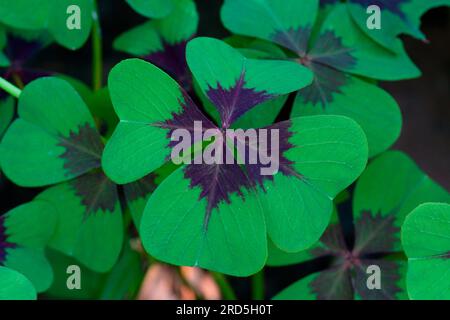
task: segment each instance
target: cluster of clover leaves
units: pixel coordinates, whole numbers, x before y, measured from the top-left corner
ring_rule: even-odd
[[[133,298],[142,280],[141,255],[130,247],[131,220],[146,252],[154,259],[180,266],[196,266],[233,276],[250,276],[266,266],[279,267],[327,257],[327,267],[299,280],[276,295],[276,299],[373,299],[450,298],[450,227],[450,195],[422,172],[407,155],[389,150],[400,134],[402,118],[396,101],[376,84],[378,80],[389,81],[420,77],[420,72],[409,58],[397,36],[403,32],[423,40],[419,27],[420,16],[431,7],[450,4],[448,0],[225,0],[220,14],[224,26],[235,35],[222,40],[195,36],[199,20],[194,0],[126,0],[131,7],[150,20],[118,36],[112,47],[136,57],[119,62],[109,73],[107,87],[101,88],[101,60],[100,27],[96,2],[92,0],[0,0],[0,86],[7,94],[0,94],[0,164],[3,175],[20,187],[45,187],[35,199],[0,216],[0,298],[34,299],[37,292],[60,298]],[[173,130],[184,129],[194,133],[194,121],[202,121],[203,129],[262,128],[279,130],[279,172],[272,176],[260,175],[261,164],[173,164],[170,160]],[[64,75],[28,69],[25,64],[34,52],[54,42],[72,50],[82,47],[90,36],[93,40],[93,91],[80,81]],[[356,181],[352,195],[351,234],[344,233],[340,220],[343,215],[335,198]],[[66,267],[75,264],[81,265],[84,278],[83,290],[66,290]],[[384,28],[380,31],[366,29],[367,5],[380,5]],[[376,265],[381,269],[382,290],[369,290],[366,284],[367,266]],[[81,15],[81,29],[65,28],[68,6],[78,5]],[[275,123],[290,94],[294,97],[290,119]],[[212,145],[210,140],[193,142],[194,157]],[[18,101],[16,113],[14,96]]]

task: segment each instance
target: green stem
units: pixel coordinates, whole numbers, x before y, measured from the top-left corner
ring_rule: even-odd
[[[103,63],[102,58],[102,39],[101,28],[99,19],[97,2],[98,1],[94,0],[94,9],[92,15],[93,16],[92,35],[91,39],[92,39],[93,68],[92,75],[93,88],[95,91],[99,90],[102,86]]]
[[[232,287],[224,275],[220,273],[216,272],[211,272],[211,274],[220,288],[224,299],[227,300],[237,300],[237,298]]]
[[[264,290],[265,292],[264,285],[264,270],[261,270],[261,271],[252,276],[252,296],[253,300],[264,300]]]
[[[12,84],[6,80],[4,78],[0,77],[0,88],[2,89],[14,97],[17,98],[20,96],[21,92],[21,90],[17,87]]]

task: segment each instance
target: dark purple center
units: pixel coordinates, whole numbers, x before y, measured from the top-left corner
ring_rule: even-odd
[[[315,280],[310,283],[310,290],[320,299],[353,299],[356,291],[363,299],[394,299],[396,294],[401,291],[397,283],[400,278],[399,269],[397,263],[383,258],[389,254],[394,253],[394,246],[400,229],[394,223],[394,215],[373,214],[365,210],[355,222],[354,246],[350,247],[347,243],[340,225],[336,224],[330,225],[322,236],[320,242],[324,245],[310,251],[312,255],[318,257],[329,256],[333,258],[330,268],[321,272]],[[383,290],[369,290],[366,285],[367,269],[371,265],[380,266],[381,271]]]
[[[89,124],[88,123],[79,126],[77,131],[71,130],[68,137],[60,136],[60,142],[58,145],[65,148],[65,152],[59,156],[64,160],[64,169],[66,169],[69,174],[76,175],[81,174],[91,169],[100,168],[101,166],[101,157],[104,146],[98,131]]]
[[[334,99],[334,94],[341,93],[341,88],[347,84],[348,76],[339,69],[350,69],[356,65],[357,61],[355,57],[351,54],[352,50],[344,46],[341,38],[336,35],[333,31],[327,31],[320,34],[312,45],[309,42],[311,31],[311,27],[301,27],[299,28],[276,32],[272,37],[273,41],[295,52],[300,57],[296,60],[314,73],[314,81],[310,86],[299,90],[299,95],[302,99],[304,103],[310,103],[315,106],[319,104],[325,109]]]
[[[206,198],[207,204],[204,221],[204,227],[206,231],[212,210],[218,207],[220,202],[231,203],[230,195],[235,194],[244,198],[243,190],[253,190],[257,185],[262,186],[265,179],[273,179],[272,175],[262,176],[259,169],[268,165],[257,162],[251,165],[246,164],[227,163],[226,159],[227,153],[231,153],[227,140],[227,130],[229,125],[251,107],[271,97],[264,93],[258,93],[251,89],[244,88],[243,76],[237,82],[235,87],[225,90],[219,85],[217,89],[210,89],[208,95],[221,112],[224,127],[220,129],[202,114],[187,94],[183,90],[183,99],[178,100],[182,108],[179,113],[173,113],[171,119],[152,125],[169,130],[166,136],[170,139],[175,129],[187,129],[195,138],[194,120],[202,123],[202,132],[197,132],[197,137],[202,139],[206,129],[215,129],[217,135],[221,135],[223,139],[212,142],[220,146],[222,159],[220,163],[207,164],[203,161],[197,162],[194,158],[192,163],[186,166],[184,170],[184,177],[190,181],[190,188],[200,187],[200,199]],[[288,141],[291,135],[289,131],[290,122],[286,121],[267,128],[270,143],[270,129],[279,129],[279,171],[287,175],[298,175],[294,170],[291,162],[284,157],[284,152],[293,146]],[[267,156],[271,155],[272,144],[268,143],[267,148]],[[168,147],[172,148],[179,142],[170,140]],[[191,145],[198,142],[191,138]],[[246,144],[245,138],[241,143]]]
[[[74,190],[76,195],[81,198],[81,203],[85,208],[85,219],[91,214],[93,214],[101,210],[107,212],[113,212],[118,202],[117,186],[101,172],[90,172],[79,177],[71,181],[70,184]]]
[[[245,88],[245,73],[244,71],[236,82],[235,85],[227,89],[223,88],[220,83],[217,83],[217,88],[208,87],[207,94],[208,97],[218,110],[221,117],[222,128],[228,128],[241,116],[253,107],[274,97],[264,91],[257,91],[252,88]]]

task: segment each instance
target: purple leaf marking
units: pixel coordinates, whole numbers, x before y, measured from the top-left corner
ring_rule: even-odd
[[[343,232],[339,224],[330,225],[320,239],[321,246],[310,251],[314,257],[332,256],[333,260],[330,268],[322,272],[310,284],[311,292],[315,294],[318,299],[353,299],[356,292],[364,299],[395,299],[397,294],[403,290],[399,287],[400,271],[398,262],[384,259],[386,255],[393,253],[394,245],[400,229],[394,225],[394,215],[383,216],[365,211],[355,223],[355,244],[352,249],[346,244]],[[366,270],[369,265],[376,265],[381,268],[382,280],[382,290],[369,290],[366,285],[367,275]],[[379,255],[378,259],[373,257]]]
[[[67,171],[69,173],[73,175],[78,175],[92,169],[101,167],[101,155],[104,147],[99,134],[92,126],[87,123],[78,127],[78,132],[70,131],[69,136],[67,137],[60,136],[60,142],[58,145],[65,148],[65,152],[59,156],[64,160],[64,167]]]
[[[71,187],[74,189],[76,195],[81,198],[81,203],[85,208],[85,214],[84,218],[87,218],[91,214],[95,213],[99,210],[113,212],[118,202],[117,186],[101,172],[92,172],[83,175],[70,182]]]
[[[220,83],[217,83],[217,88],[212,88],[210,85],[207,91],[207,95],[211,101],[216,107],[220,113],[222,124],[222,128],[228,128],[242,115],[253,107],[274,97],[264,91],[259,92],[252,88],[245,88],[245,71],[243,71],[240,77],[236,82],[235,85],[228,89],[223,88]]]
[[[5,219],[6,219],[5,215],[1,216],[0,217],[0,265],[2,265],[6,259],[7,252],[6,248],[15,248],[16,246],[14,243],[8,242],[8,235],[6,234]]]
[[[295,30],[281,31],[274,34],[272,40],[295,52],[299,57],[297,61],[311,70],[314,74],[314,82],[309,86],[300,90],[298,94],[302,97],[304,103],[310,103],[314,105],[321,104],[324,109],[334,100],[334,93],[342,93],[341,88],[346,85],[348,79],[348,75],[338,69],[348,69],[354,67],[357,62],[356,58],[351,54],[351,49],[344,46],[341,38],[336,35],[333,31],[326,31],[319,35],[315,41],[313,47],[308,47],[311,28],[307,27],[301,27]]]

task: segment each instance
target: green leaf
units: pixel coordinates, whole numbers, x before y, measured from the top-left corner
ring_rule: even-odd
[[[148,55],[155,52],[163,50],[163,45],[162,40],[158,31],[155,27],[155,21],[148,21],[123,33],[117,37],[114,41],[113,46],[115,50],[122,51],[135,56],[143,56]]]
[[[107,87],[102,88],[94,92],[86,84],[79,80],[65,75],[59,74],[57,77],[67,81],[78,93],[82,98],[88,107],[94,119],[97,128],[101,135],[106,138],[110,138],[119,121],[119,120],[114,110]]]
[[[389,0],[381,7],[381,29],[376,29],[372,30],[366,27],[367,20],[369,16],[366,11],[368,7],[357,3],[352,3],[357,1],[347,2],[348,8],[353,18],[361,29],[370,37],[385,47],[391,50],[397,41],[397,36],[403,33],[408,34],[421,40],[426,40],[425,36],[420,30],[420,18],[426,11],[439,6],[450,6],[450,0],[424,0],[396,1],[389,11]]]
[[[264,265],[267,255],[266,231],[262,207],[255,193],[243,190],[244,198],[234,194],[230,196],[230,204],[222,203],[211,214],[206,232],[205,227],[205,211],[208,204],[206,198],[200,199],[201,188],[190,188],[190,181],[184,177],[185,167],[181,167],[164,180],[151,196],[145,209],[141,223],[140,232],[144,248],[153,256],[159,260],[178,265],[197,266],[236,276],[247,276],[260,270]]]
[[[132,217],[134,223],[138,231],[139,229],[142,215],[149,198],[151,194],[161,182],[171,174],[177,167],[172,162],[168,162],[156,170],[152,173],[142,178],[135,182],[129,184],[125,184],[123,187],[125,198]]]
[[[410,299],[429,300],[450,300],[450,289],[448,285],[450,282],[450,240],[448,235],[450,234],[450,204],[446,203],[424,203],[413,210],[406,218],[402,228],[402,243],[408,258],[407,288]]]
[[[74,89],[64,80],[49,77],[36,80],[27,85],[20,95],[18,110],[19,117],[10,127],[3,138],[2,147],[4,151],[0,156],[2,167],[6,175],[15,183],[22,186],[40,186],[53,184],[71,179],[100,166],[100,155],[103,147],[100,136],[95,128],[95,123],[84,102]]]
[[[237,119],[231,127],[236,128],[248,129],[265,127],[271,125],[275,120],[287,100],[288,94],[262,103],[257,105],[247,112],[241,117]],[[216,124],[220,124],[220,115],[217,109],[201,90],[195,80],[194,82],[194,89],[197,95],[200,99],[207,114],[214,120]]]
[[[10,0],[0,0],[0,22],[15,28],[24,29],[44,29],[47,25],[49,15],[50,3],[48,0],[36,0],[32,1],[26,0],[8,1]]]
[[[129,183],[138,180],[163,165],[167,160],[170,153],[168,133],[169,129],[163,127],[162,123],[173,118],[174,114],[180,114],[187,104],[192,107],[193,103],[190,99],[172,78],[155,66],[140,59],[128,59],[115,66],[110,73],[108,84],[112,102],[120,121],[113,135],[104,150],[102,164],[105,173],[115,182],[121,184]]]
[[[13,97],[8,97],[4,100],[0,100],[0,139],[1,139],[4,133],[10,124],[14,116],[14,110],[15,102]]]
[[[403,153],[395,151],[391,151],[381,155],[373,161],[367,169],[361,176],[356,185],[353,204],[354,217],[356,221],[367,210],[373,213],[377,213],[384,217],[394,216],[393,222],[396,227],[400,228],[407,213],[421,203],[433,201],[440,202],[445,202],[450,201],[450,195],[440,186],[423,173],[413,161]],[[394,251],[401,251],[400,239],[399,234],[393,248]]]
[[[123,251],[117,262],[111,271],[107,273],[96,273],[83,265],[73,258],[53,250],[48,250],[47,254],[52,265],[55,275],[55,279],[52,285],[46,294],[53,299],[105,299],[109,300],[132,299],[134,298],[143,278],[143,271],[141,265],[140,255],[131,249],[128,241],[125,241]],[[67,268],[72,265],[79,265],[81,273],[81,290],[71,290],[67,288]]]
[[[239,118],[233,123],[232,128],[241,128],[245,129],[250,128],[259,128],[268,126],[273,123],[287,100],[288,96],[284,95],[277,98],[258,104]],[[250,40],[244,37],[238,36],[235,36],[225,39],[225,42],[238,49],[245,57],[253,59],[273,58],[282,59],[286,57],[282,50],[275,45],[269,42],[256,39],[257,40]],[[215,123],[220,123],[220,115],[217,109],[202,91],[196,81],[194,81],[194,88],[195,92],[200,99],[205,110],[215,121]]]
[[[418,77],[420,72],[407,55],[401,43],[398,39],[390,46],[391,50],[384,48],[366,36],[352,20],[345,4],[335,4],[331,10],[327,10],[327,15],[316,20],[318,5],[318,1],[275,0],[247,1],[244,5],[238,0],[229,0],[224,3],[222,10],[222,20],[225,26],[234,33],[256,37],[274,42],[290,50],[302,59],[321,63],[346,72],[382,80],[397,80]]]
[[[36,300],[37,296],[36,291],[33,286],[31,282],[23,275],[16,271],[0,266],[0,300]]]
[[[291,0],[251,0],[247,1],[231,0],[225,0],[224,4],[221,11],[221,18],[226,28],[234,33],[251,36],[271,41],[274,41],[273,37],[277,34],[281,35],[275,42],[282,45],[286,43],[290,43],[295,52],[304,52],[311,29],[316,19],[318,12],[319,4],[319,0],[305,0],[301,1]],[[290,31],[303,28],[307,30],[303,39],[293,36]]]
[[[52,203],[57,210],[59,217],[59,223],[49,245],[52,248],[72,256],[91,269],[98,272],[105,272],[110,270],[117,261],[123,241],[123,225],[120,205],[116,186],[105,176],[101,173],[89,173],[69,182],[52,187],[39,194],[38,198]]]
[[[358,78],[322,67],[323,69],[317,70],[316,75],[316,79],[312,85],[299,91],[295,101],[291,117],[324,114],[348,116],[356,121],[362,128],[366,135],[369,146],[369,156],[371,157],[387,149],[396,141],[400,134],[402,122],[400,110],[396,102],[388,93],[374,85]],[[323,88],[330,88],[329,79],[326,75],[332,75],[335,74],[335,79],[342,78],[342,86],[336,90],[331,90],[330,94],[325,94],[328,90]]]
[[[400,40],[396,39],[391,45],[389,50],[379,45],[366,36],[353,21],[344,3],[336,6],[325,19],[320,29],[319,35],[311,46],[308,55],[314,58],[315,52],[328,45],[322,41],[320,35],[331,33],[338,37],[342,42],[342,46],[347,49],[347,53],[353,57],[355,63],[349,64],[336,63],[339,55],[332,51],[328,52],[327,55],[319,52],[321,62],[331,66],[339,70],[375,79],[384,80],[398,80],[414,78],[420,76],[420,72],[407,55]]]
[[[268,249],[268,256],[267,265],[275,267],[281,266],[285,266],[302,263],[320,257],[324,257],[332,248],[328,248],[327,245],[320,241],[317,242],[311,246],[306,250],[301,251],[293,253],[287,252],[279,249],[270,239]],[[335,205],[331,216],[328,228],[339,224],[338,214]]]
[[[92,0],[59,0],[51,3],[50,17],[48,24],[49,30],[50,32],[58,43],[67,48],[73,50],[79,49],[86,41],[91,33],[94,10]],[[79,21],[80,23],[79,28],[69,28],[69,23],[73,23],[73,16],[77,15],[79,13]],[[71,7],[73,6],[79,6],[77,8]]]
[[[173,9],[174,5],[173,0],[126,0],[129,5],[137,12],[142,15],[149,18],[162,18],[168,15]]]
[[[234,92],[242,101],[258,99],[266,101],[306,86],[312,82],[312,74],[303,67],[296,63],[285,61],[248,59],[237,50],[222,41],[210,38],[196,38],[188,43],[186,54],[188,64],[201,90],[217,108],[221,114],[222,126],[227,127],[257,104],[247,105],[233,101],[228,101],[227,97],[218,98],[218,92]],[[262,97],[250,99],[246,95],[262,95]],[[228,62],[223,65],[223,61]]]
[[[428,201],[450,201],[450,195],[430,179],[404,154],[396,151],[391,151],[383,154],[372,161],[357,181],[353,197],[353,217],[354,233],[350,235],[344,233],[335,215],[333,215],[332,222],[320,239],[320,241],[306,251],[295,253],[286,253],[273,246],[269,251],[269,264],[275,266],[289,265],[322,257],[330,259],[329,266],[320,272],[299,281],[282,291],[276,298],[302,299],[316,298],[321,299],[406,299],[406,267],[401,254],[400,229],[407,212],[420,203]],[[381,290],[367,290],[366,281],[368,276],[366,270],[369,265],[377,265],[381,268],[382,286]],[[353,239],[351,247],[347,244],[349,239]]]
[[[115,49],[121,51],[137,56],[146,56],[164,49],[164,44],[173,45],[189,39],[196,33],[199,19],[195,4],[192,0],[178,0],[173,10],[169,15],[161,19],[149,21],[127,31],[116,38],[113,45]]]
[[[43,249],[50,239],[54,231],[57,220],[55,209],[49,204],[43,201],[34,201],[22,205],[13,209],[0,218],[0,237],[6,235],[5,242],[1,244],[0,250],[5,250],[6,254],[3,262],[0,254],[0,263],[7,267],[18,271],[26,276],[31,281],[38,292],[45,291],[51,284],[53,277],[52,270],[44,255]],[[2,228],[4,228],[4,234],[2,234]]]

